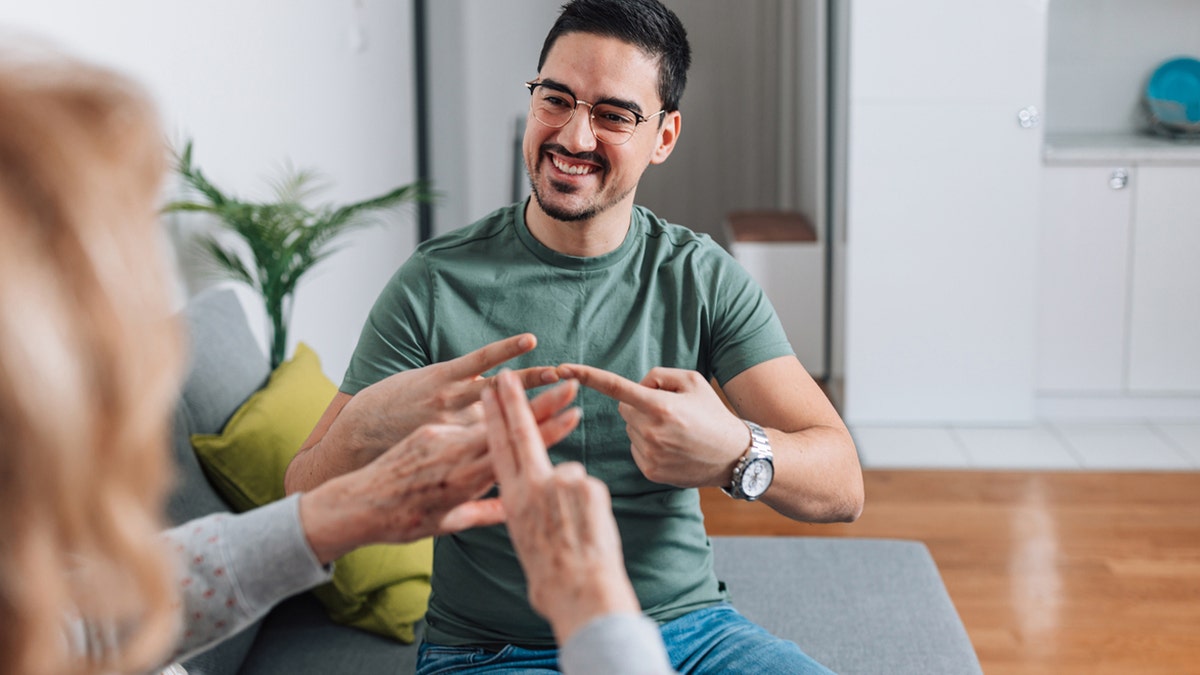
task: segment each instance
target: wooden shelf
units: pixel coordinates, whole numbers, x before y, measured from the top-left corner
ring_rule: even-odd
[[[747,210],[728,213],[726,221],[730,241],[739,243],[762,242],[816,242],[818,239],[816,231],[808,217],[800,212],[765,210]]]

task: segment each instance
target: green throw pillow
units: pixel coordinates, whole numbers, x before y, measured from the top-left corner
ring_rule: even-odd
[[[195,434],[191,439],[201,465],[218,491],[239,513],[284,498],[283,472],[338,390],[322,372],[318,357],[307,345],[299,343],[294,358],[280,365],[271,375],[266,385],[242,405],[219,435]],[[337,560],[332,582],[313,590],[333,620],[410,643],[414,640],[414,624],[426,613],[432,562],[432,540],[426,539],[409,544],[367,546]]]

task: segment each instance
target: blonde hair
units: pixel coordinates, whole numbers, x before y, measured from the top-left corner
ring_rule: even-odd
[[[155,208],[166,157],[154,109],[140,89],[109,71],[60,58],[0,55],[0,674],[117,673],[148,669],[161,659],[177,631],[170,567],[160,539],[162,503],[171,477],[166,447],[170,408],[176,396],[181,366],[180,330],[169,313],[168,279],[155,230]],[[63,637],[64,618],[72,612],[117,631],[118,648],[83,658],[69,654]]]

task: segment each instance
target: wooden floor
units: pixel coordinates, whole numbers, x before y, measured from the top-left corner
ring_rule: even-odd
[[[1171,674],[1200,673],[1200,473],[989,472],[876,470],[865,472],[867,501],[863,516],[854,524],[812,525],[791,522],[762,505],[735,502],[716,490],[702,490],[702,501],[710,535],[736,535],[881,537],[920,540],[929,546],[987,675],[1103,673]]]

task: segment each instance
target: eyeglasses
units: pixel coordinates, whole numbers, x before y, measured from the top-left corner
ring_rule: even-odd
[[[576,98],[556,85],[544,82],[531,81],[524,84],[532,94],[530,110],[535,119],[543,125],[553,128],[562,128],[571,121],[579,105],[587,105],[590,109],[589,122],[591,131],[598,141],[610,145],[621,145],[629,141],[639,125],[665,113],[665,109],[645,117],[624,106],[613,103],[590,103]]]

